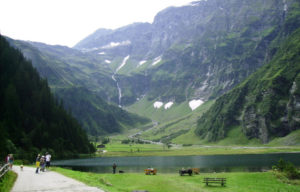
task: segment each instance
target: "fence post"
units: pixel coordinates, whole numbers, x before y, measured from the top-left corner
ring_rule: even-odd
[[[3,176],[8,172],[9,168],[9,164],[7,163],[2,165],[1,163],[0,168],[0,178],[1,180]]]

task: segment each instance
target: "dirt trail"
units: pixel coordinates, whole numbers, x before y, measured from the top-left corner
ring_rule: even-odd
[[[104,192],[104,191],[95,187],[90,187],[80,182],[62,175],[53,171],[42,172],[38,174],[35,173],[35,168],[28,167],[24,167],[22,172],[19,166],[14,166],[13,169],[18,175],[18,177],[11,192],[74,192],[72,191],[79,192]]]

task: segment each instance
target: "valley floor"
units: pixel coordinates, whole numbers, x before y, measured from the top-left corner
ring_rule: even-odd
[[[83,182],[88,185],[98,187],[111,192],[143,190],[159,192],[170,192],[179,191],[177,192],[185,191],[194,192],[198,191],[207,192],[216,192],[220,191],[225,192],[233,191],[238,192],[246,192],[253,191],[258,192],[281,191],[300,192],[299,179],[292,184],[281,178],[273,172],[257,172],[215,173],[200,173],[199,175],[187,176],[179,176],[179,174],[160,174],[159,171],[157,175],[144,175],[144,173],[106,174],[89,173],[69,170],[60,168],[55,168],[55,171]],[[206,177],[219,177],[226,178],[227,182],[225,187],[222,187],[218,184],[206,186],[202,179]]]
[[[111,144],[107,144],[105,148],[98,150],[97,156],[175,156],[198,155],[221,155],[234,154],[252,154],[275,153],[300,153],[300,146],[280,146],[276,147],[266,146],[214,146],[196,145],[186,146],[178,145],[174,145],[169,148],[165,145],[149,144],[125,144],[113,143]]]

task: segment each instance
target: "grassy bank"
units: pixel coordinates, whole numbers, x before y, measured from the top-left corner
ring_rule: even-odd
[[[9,192],[12,188],[17,177],[17,174],[15,172],[11,171],[9,171],[2,179],[1,181],[0,179],[0,191],[3,192]]]
[[[219,146],[215,145],[209,146],[202,146],[198,145],[186,146],[185,147],[180,145],[174,146],[168,149],[166,145],[144,144],[125,144],[114,143],[110,144],[107,144],[103,150],[107,151],[104,153],[100,152],[96,155],[101,156],[173,156],[196,155],[217,155],[222,154],[226,155],[231,154],[252,154],[275,153],[298,152],[300,152],[300,146],[292,147],[284,146],[280,147],[256,146],[249,147],[243,146]]]
[[[231,173],[200,173],[199,175],[189,176],[180,176],[177,174],[159,174],[155,176],[142,174],[144,173],[129,173],[112,175],[114,174],[104,174],[88,173],[58,168],[54,168],[54,170],[67,176],[80,181],[88,185],[98,187],[106,191],[115,192],[124,192],[136,190],[143,190],[159,192],[170,192],[179,191],[177,192],[185,191],[194,192],[198,191],[207,192],[216,192],[220,191],[225,192],[247,192],[251,191],[260,192],[278,191],[291,192],[300,192],[300,186],[298,185],[289,184],[285,183],[272,172],[254,173],[243,172]],[[227,183],[225,187],[218,185],[205,186],[202,182],[204,177],[223,177],[227,178]]]

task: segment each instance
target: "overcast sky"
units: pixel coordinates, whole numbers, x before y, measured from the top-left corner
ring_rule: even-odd
[[[193,0],[0,0],[0,33],[15,39],[35,41],[42,42],[53,45],[55,44],[64,45],[71,47],[84,38],[99,28],[106,28],[113,29],[130,24],[134,22],[148,22],[152,23],[155,15],[160,11],[169,6],[181,6]]]

